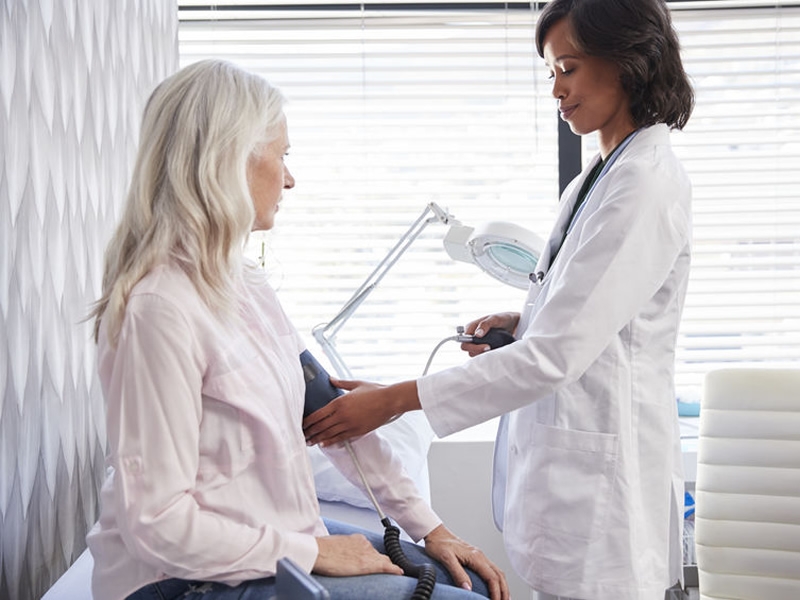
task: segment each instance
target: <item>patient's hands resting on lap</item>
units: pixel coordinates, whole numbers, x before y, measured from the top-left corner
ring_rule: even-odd
[[[425,553],[442,563],[452,576],[457,586],[471,590],[470,580],[463,567],[469,567],[486,582],[492,600],[507,600],[510,596],[504,573],[478,549],[459,538],[441,524],[425,536]],[[360,534],[323,536],[316,538],[319,550],[312,572],[323,576],[351,576],[380,573],[403,575],[402,569],[392,563],[389,557],[376,551],[365,536]]]
[[[352,534],[350,535],[337,535],[325,536],[316,538],[319,550],[312,572],[326,576],[352,576],[379,573],[402,575],[404,571],[398,566],[393,564],[389,557],[378,552],[362,534]]]

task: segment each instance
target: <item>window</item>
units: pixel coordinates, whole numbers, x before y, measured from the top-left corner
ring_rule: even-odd
[[[211,13],[181,8],[180,57],[183,65],[208,56],[226,57],[262,75],[282,89],[289,101],[287,109],[291,147],[288,163],[298,184],[285,195],[275,229],[267,235],[268,267],[286,310],[315,353],[320,354],[310,332],[315,325],[330,320],[431,201],[448,210],[467,226],[493,220],[518,221],[544,237],[555,215],[557,192],[556,113],[544,68],[532,45],[535,14],[530,10],[483,10],[460,3],[459,7],[437,4],[435,9],[367,10],[358,5],[307,10],[297,6],[268,8],[204,22]],[[434,346],[459,326],[486,312],[520,306],[525,292],[500,284],[471,265],[451,261],[441,246],[446,226],[436,223],[429,225],[337,335],[337,348],[354,375],[389,380],[419,376]],[[456,344],[451,342],[438,353],[433,368],[463,360]]]
[[[492,220],[514,221],[545,237],[556,215],[558,190],[557,116],[546,72],[533,44],[536,10],[523,3],[297,4],[214,3],[215,9],[195,0],[180,1],[180,49],[182,65],[210,56],[227,58],[266,77],[285,93],[292,150],[288,162],[298,184],[286,197],[274,231],[252,240],[256,256],[266,247],[266,263],[285,308],[316,354],[311,329],[332,317],[432,200],[469,226]],[[794,2],[765,4],[754,0],[741,9],[741,2],[673,2],[687,68],[697,90],[697,109],[685,131],[674,134],[674,143],[694,183],[695,259],[678,352],[677,384],[698,385],[707,369],[725,365],[797,365],[800,360],[800,92],[800,7]],[[435,344],[480,314],[519,308],[525,294],[491,279],[476,268],[449,260],[440,243],[447,228],[437,222],[428,226],[338,334],[336,346],[355,375],[387,381],[418,376]],[[455,343],[438,353],[433,369],[463,361]],[[588,139],[582,154],[587,160],[593,152]]]
[[[692,179],[694,231],[693,264],[678,350],[678,382],[698,383],[709,369],[730,366],[797,366],[800,361],[800,8],[773,3],[770,7],[695,11],[674,11],[674,21],[681,37],[686,66],[696,88],[696,109],[684,132],[674,135],[674,144]]]

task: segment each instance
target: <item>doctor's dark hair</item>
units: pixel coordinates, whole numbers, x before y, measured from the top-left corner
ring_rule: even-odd
[[[682,64],[678,36],[673,27],[669,11],[663,0],[551,0],[545,7],[537,23],[535,36],[537,51],[543,58],[545,37],[554,24],[564,18],[569,19],[575,39],[569,40],[585,54],[610,60],[619,69],[621,84],[629,99],[632,116],[637,128],[663,123],[674,129],[681,129],[686,125],[694,106],[694,92]]]

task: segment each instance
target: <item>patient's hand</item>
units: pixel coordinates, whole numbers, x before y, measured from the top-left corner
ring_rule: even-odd
[[[425,552],[445,566],[455,581],[456,585],[471,590],[470,579],[462,567],[467,567],[479,575],[486,583],[492,600],[507,600],[511,597],[504,573],[476,547],[469,544],[451,532],[442,524],[425,536]]]
[[[316,538],[319,550],[312,572],[327,576],[352,576],[376,573],[382,573],[403,575],[402,569],[392,563],[388,556],[378,553],[366,538],[360,534],[350,535],[333,535]]]

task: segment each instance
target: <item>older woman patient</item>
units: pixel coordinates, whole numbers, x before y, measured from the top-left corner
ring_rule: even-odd
[[[268,598],[273,595],[277,560],[287,556],[321,582],[333,599],[409,598],[416,584],[378,550],[382,544],[341,524],[327,524],[321,519],[301,424],[305,385],[298,356],[305,348],[262,272],[245,262],[241,249],[250,231],[272,229],[284,190],[295,185],[284,161],[289,145],[282,95],[265,80],[223,61],[204,61],[189,66],[162,82],[150,96],[143,118],[140,146],[124,214],[107,251],[102,295],[93,312],[102,386],[107,404],[110,471],[102,492],[101,517],[86,539],[94,559],[93,590],[96,600],[194,598]],[[482,553],[452,534],[424,501],[386,443],[374,433],[352,444],[382,506],[414,539],[425,539],[425,551],[411,543],[404,546],[411,560],[435,560],[439,580],[433,599],[508,598],[504,576]],[[346,476],[360,486],[350,457],[340,448],[327,453]]]

